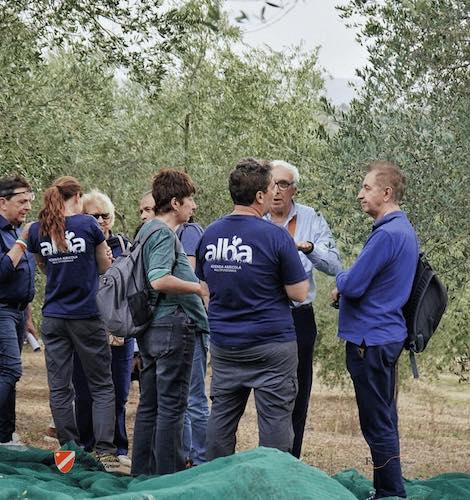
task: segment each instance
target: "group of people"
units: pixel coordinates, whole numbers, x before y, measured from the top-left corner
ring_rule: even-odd
[[[35,261],[47,275],[41,332],[45,348],[51,409],[60,444],[75,440],[111,470],[119,463],[129,465],[133,474],[168,474],[235,452],[237,427],[252,389],[256,403],[260,446],[273,447],[300,457],[312,383],[313,353],[317,331],[312,303],[316,295],[315,269],[337,278],[331,299],[339,303],[339,337],[346,341],[346,364],[354,385],[361,428],[373,458],[375,497],[406,496],[401,471],[395,392],[395,367],[407,336],[402,307],[409,297],[418,256],[418,242],[414,230],[399,205],[404,193],[405,176],[394,163],[379,161],[370,164],[358,197],[363,211],[374,219],[373,229],[355,263],[345,272],[328,224],[320,213],[294,200],[300,179],[298,168],[284,161],[266,161],[247,157],[238,163],[228,179],[234,211],[210,224],[205,231],[191,220],[195,210],[195,185],[186,173],[172,169],[161,170],[139,204],[142,224],[136,236],[143,244],[144,268],[156,313],[148,329],[136,339],[141,359],[139,403],[134,426],[132,461],[128,455],[125,413],[134,353],[134,340],[111,337],[102,326],[95,300],[99,277],[131,244],[125,237],[111,233],[115,210],[109,197],[95,190],[84,195],[79,182],[73,177],[60,177],[46,191],[37,223],[24,223],[34,197],[30,183],[17,175],[0,180],[0,443],[10,443],[15,429],[15,386],[21,375],[21,345],[34,289]],[[209,339],[212,373],[209,410],[204,386]]]

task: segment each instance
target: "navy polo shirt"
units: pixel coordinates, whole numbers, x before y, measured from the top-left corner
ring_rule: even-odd
[[[24,252],[18,264],[15,269],[10,258],[7,254],[20,236],[20,232],[6,219],[0,215],[0,303],[28,303],[32,301],[35,293],[34,283],[35,265],[35,261],[33,256],[29,251]]]

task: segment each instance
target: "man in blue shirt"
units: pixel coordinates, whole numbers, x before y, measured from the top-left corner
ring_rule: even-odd
[[[31,209],[31,203],[33,196],[30,185],[23,177],[17,176],[0,178],[0,444],[20,444],[13,439],[15,428],[15,404],[16,394],[15,387],[22,374],[21,353],[26,321],[26,309],[34,296],[34,277],[35,265],[33,256],[27,250],[27,228],[22,232],[20,238],[19,226],[25,222],[27,214]]]
[[[283,160],[275,160],[271,162],[273,166],[273,176],[277,187],[270,213],[266,215],[267,219],[280,226],[285,228],[295,240],[301,261],[309,280],[309,291],[305,300],[301,302],[294,302],[290,305],[295,326],[298,351],[298,392],[292,416],[294,433],[293,455],[300,458],[302,444],[313,378],[313,359],[314,347],[317,331],[314,312],[312,304],[316,295],[315,274],[317,270],[334,277],[341,269],[341,260],[328,224],[323,216],[312,208],[293,201],[300,178],[298,168]]]
[[[230,174],[229,187],[234,206],[233,212],[211,224],[202,237],[196,253],[196,273],[203,285],[207,284],[210,294],[208,313],[210,331],[212,374],[211,392],[212,406],[207,429],[206,456],[208,460],[234,453],[238,423],[244,411],[250,392],[254,389],[259,428],[259,445],[291,452],[293,441],[292,412],[297,391],[297,342],[288,300],[304,301],[308,291],[308,281],[293,240],[285,230],[263,219],[270,208],[277,189],[269,163],[248,158],[239,162],[235,170]]]
[[[417,264],[419,248],[416,234],[407,217],[400,209],[399,204],[404,194],[405,176],[394,163],[377,161],[370,164],[358,196],[363,210],[374,219],[373,228],[361,252],[350,269],[335,276],[337,287],[332,293],[333,300],[339,300],[339,337],[346,340],[346,362],[355,390],[361,429],[370,448],[374,467],[375,499],[390,496],[406,497],[401,471],[397,413],[395,398],[395,367],[408,335],[402,309],[409,297]]]

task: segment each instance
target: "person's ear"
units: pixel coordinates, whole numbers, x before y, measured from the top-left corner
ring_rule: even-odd
[[[170,202],[170,205],[172,209],[176,212],[180,212],[179,211],[180,204],[176,197],[173,197]]]
[[[384,192],[384,201],[388,202],[389,201],[392,199],[393,195],[393,188],[388,186],[389,187],[385,187]]]

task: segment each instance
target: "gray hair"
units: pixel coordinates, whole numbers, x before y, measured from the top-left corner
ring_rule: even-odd
[[[299,171],[297,167],[283,160],[274,160],[270,162],[273,168],[277,167],[281,167],[285,168],[291,172],[293,176],[293,179],[294,185],[297,185],[300,179],[300,176]]]
[[[102,206],[110,215],[110,227],[114,226],[115,216],[115,209],[114,205],[109,197],[105,194],[98,190],[94,189],[89,192],[83,195],[83,208],[85,212],[87,205],[93,202]]]

